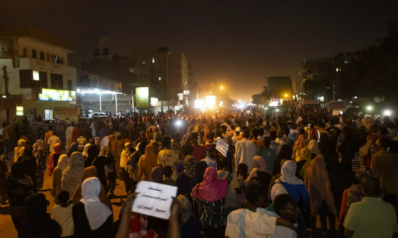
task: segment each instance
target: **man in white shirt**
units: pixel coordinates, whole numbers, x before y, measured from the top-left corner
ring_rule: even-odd
[[[238,168],[239,163],[242,163],[247,165],[248,167],[248,171],[252,171],[253,167],[253,159],[257,154],[257,149],[256,144],[252,141],[248,139],[250,135],[250,131],[246,128],[242,133],[243,139],[239,141],[237,141],[236,146],[236,168]]]
[[[74,128],[75,130],[74,123],[73,121],[70,126],[66,129],[65,133],[66,141],[66,148],[67,152],[69,152],[70,146],[72,142],[73,134],[72,135]]]
[[[243,238],[247,237],[254,238],[295,238],[297,236],[292,223],[296,214],[296,205],[292,197],[289,195],[291,199],[279,199],[277,207],[278,211],[282,211],[281,215],[284,219],[279,218],[278,214],[268,211],[263,208],[266,204],[266,198],[265,200],[263,189],[261,185],[254,183],[248,185],[246,189],[246,201],[240,204],[243,208],[234,211],[228,215],[225,236],[229,238]]]
[[[59,137],[58,137],[56,132],[54,131],[52,136],[49,138],[47,143],[49,148],[50,153],[54,152],[53,151],[53,147],[56,143],[60,143],[61,145],[61,141]]]

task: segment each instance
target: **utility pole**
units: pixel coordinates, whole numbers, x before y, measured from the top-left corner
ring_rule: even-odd
[[[169,70],[169,56],[171,53],[172,52],[167,52],[167,91],[168,107],[168,111],[170,111],[170,85]]]
[[[8,80],[9,80],[7,71],[7,67],[4,65],[2,68],[3,72],[3,76],[5,84],[5,94],[7,98],[9,96],[8,87]],[[9,118],[9,110],[7,107],[6,112],[6,121],[8,124]]]

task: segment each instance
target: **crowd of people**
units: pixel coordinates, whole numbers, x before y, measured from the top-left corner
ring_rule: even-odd
[[[218,114],[207,113],[191,116],[170,114],[138,116],[123,118],[94,119],[87,127],[71,124],[65,131],[66,140],[63,144],[52,127],[29,148],[22,137],[14,151],[14,162],[9,171],[5,162],[7,153],[1,150],[0,177],[0,193],[3,202],[8,199],[11,216],[19,237],[169,237],[237,237],[311,237],[311,235],[351,237],[392,237],[397,230],[398,154],[397,121],[355,117],[343,119],[326,113],[308,113],[279,115],[231,113]],[[171,218],[167,220],[135,213],[131,211],[136,184],[143,180],[177,187],[177,196],[171,208]],[[112,204],[118,179],[124,183],[124,192],[127,198],[121,206],[119,219],[114,220]],[[57,205],[53,208],[52,216],[46,213],[48,202],[40,191],[43,186],[44,173],[48,173],[52,181],[51,195]],[[319,215],[320,228],[315,227]],[[219,149],[227,144],[227,150]]]

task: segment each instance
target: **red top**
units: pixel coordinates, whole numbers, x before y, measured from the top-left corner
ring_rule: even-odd
[[[84,131],[80,128],[75,128],[72,133],[72,140],[73,142],[77,142],[77,138],[80,136],[80,132],[82,132]]]
[[[197,160],[198,162],[205,158],[207,155],[207,150],[204,146],[196,145],[198,146],[193,145],[194,149],[193,148],[192,156],[194,156]]]

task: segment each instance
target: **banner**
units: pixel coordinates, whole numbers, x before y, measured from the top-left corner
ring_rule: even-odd
[[[137,87],[136,90],[136,107],[139,108],[148,108],[149,106],[149,88],[147,87]]]
[[[54,119],[63,120],[69,123],[73,122],[78,123],[79,112],[79,108],[77,107],[57,107],[53,109],[53,115]]]

